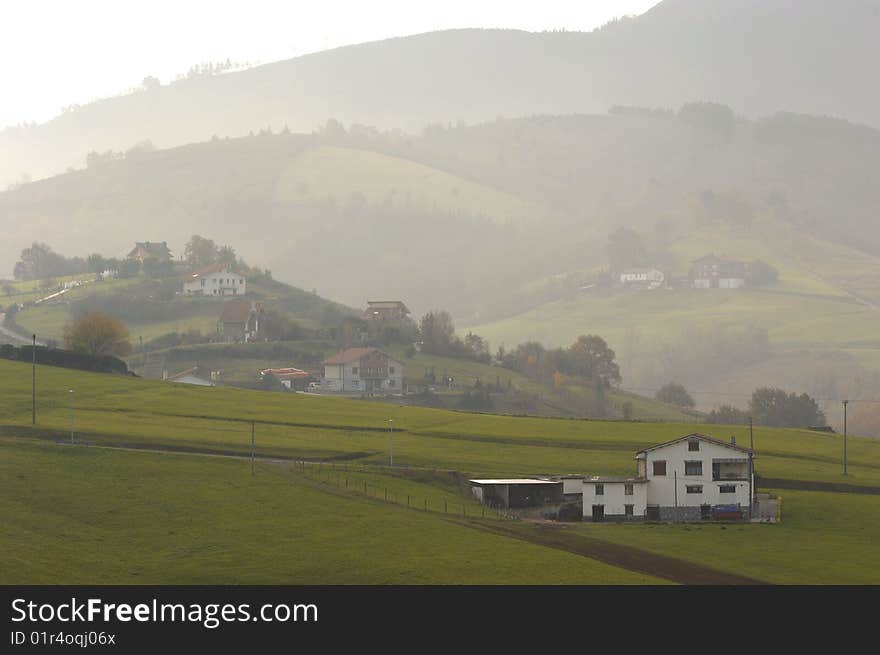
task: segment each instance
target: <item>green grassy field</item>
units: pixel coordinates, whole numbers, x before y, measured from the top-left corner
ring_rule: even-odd
[[[523,543],[471,529],[456,518],[348,494],[340,494],[275,467],[262,466],[253,477],[246,462],[180,455],[163,455],[71,448],[0,438],[0,510],[3,515],[1,584],[416,584],[420,583],[621,584],[658,583],[662,581],[559,551]]]
[[[638,547],[693,562],[779,584],[880,584],[880,550],[876,547],[880,534],[880,496],[821,492],[782,490],[782,523],[775,525],[762,524],[750,525],[580,525],[575,529],[584,535]]]
[[[260,454],[315,459],[342,459],[381,463],[387,460],[389,419],[394,419],[395,458],[400,464],[459,470],[478,474],[595,473],[622,474],[632,472],[634,454],[640,448],[698,430],[725,439],[734,434],[740,444],[749,442],[747,428],[735,426],[515,417],[401,406],[381,402],[222,388],[208,388],[79,372],[53,367],[38,367],[38,427],[49,437],[66,434],[70,425],[69,388],[75,388],[75,427],[85,440],[111,445],[170,446],[234,453],[249,453],[250,422],[255,420]],[[841,439],[838,435],[802,430],[758,428],[755,435],[758,473],[766,477],[875,485],[880,483],[880,441],[851,436],[848,449],[849,477],[841,476]],[[0,424],[7,433],[27,434],[30,429],[30,370],[27,364],[0,360]]]
[[[4,583],[525,583],[652,583],[658,580],[546,545],[489,533],[482,526],[509,521],[483,511],[467,494],[465,482],[470,475],[529,475],[543,473],[631,474],[637,449],[696,430],[749,442],[745,430],[733,427],[496,416],[390,405],[374,402],[222,388],[201,388],[40,366],[37,372],[39,395],[37,428],[30,427],[30,367],[0,359],[0,509],[5,520],[0,542],[6,556],[0,577]],[[880,496],[785,490],[782,525],[762,525],[568,525],[565,533],[627,545],[768,582],[876,583],[877,556],[870,547],[877,537]],[[758,428],[755,433],[759,476],[880,486],[880,441],[855,437],[849,440],[849,476],[840,474],[840,437],[818,432]],[[162,449],[165,453],[65,446],[70,429],[69,388],[75,388],[75,440],[82,445]],[[256,476],[250,476],[250,421],[255,421],[257,455],[291,458],[291,462],[258,461]],[[389,419],[394,418],[394,470],[389,470]],[[244,456],[234,459],[179,452],[185,449]]]

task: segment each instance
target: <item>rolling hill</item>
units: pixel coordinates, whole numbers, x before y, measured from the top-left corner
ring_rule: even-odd
[[[563,32],[531,33],[506,30],[450,30],[345,47],[218,76],[197,77],[83,106],[40,126],[8,129],[0,136],[0,183],[4,186],[26,173],[36,179],[82,164],[88,151],[125,150],[147,138],[162,149],[219,136],[242,136],[267,126],[309,131],[333,116],[346,124],[357,123],[416,131],[430,123],[456,121],[480,122],[503,116],[605,112],[611,105],[674,106],[699,98],[731,104],[752,117],[781,110],[838,116],[880,128],[880,98],[875,85],[863,83],[877,76],[879,12],[873,0],[847,0],[830,7],[820,0],[665,0],[640,17],[619,20],[591,33]]]

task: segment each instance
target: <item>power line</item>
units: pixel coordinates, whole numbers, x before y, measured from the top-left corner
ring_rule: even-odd
[[[697,390],[687,389],[689,394],[712,395],[724,396],[742,398],[752,398],[753,394],[748,394],[733,392],[725,392],[710,390]],[[642,392],[655,393],[661,390],[659,388],[635,387],[620,387],[621,391],[636,393],[644,393]],[[826,402],[833,402],[837,403],[842,402],[845,398],[835,397],[835,398],[810,396],[815,400]],[[855,399],[849,398],[849,402],[868,403],[880,403],[880,399],[871,398],[861,399]]]

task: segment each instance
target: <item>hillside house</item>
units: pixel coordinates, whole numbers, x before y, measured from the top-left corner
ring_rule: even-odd
[[[370,392],[379,391],[389,393],[402,393],[404,365],[377,348],[368,347],[366,348],[350,348],[340,352],[324,361],[324,371],[323,386],[331,391],[350,392]]]
[[[167,242],[148,242],[136,242],[134,248],[126,255],[126,259],[131,260],[136,260],[142,264],[146,260],[155,260],[161,262],[171,261],[173,255],[167,246]]]
[[[362,316],[363,319],[369,321],[377,321],[394,323],[402,321],[411,313],[402,301],[368,301],[367,307]]]
[[[261,328],[265,315],[265,311],[262,303],[247,301],[229,301],[224,304],[218,323],[218,332],[225,343],[236,343],[253,341],[260,337]]]
[[[621,285],[629,288],[640,289],[655,289],[663,286],[665,282],[665,277],[664,273],[656,269],[650,268],[634,268],[624,270],[621,274],[619,280]]]
[[[246,278],[234,272],[227,264],[216,264],[193,272],[186,279],[183,286],[184,294],[190,296],[207,296],[211,297],[240,296],[246,294]]]
[[[733,439],[729,443],[695,433],[639,451],[636,455],[637,473],[632,477],[583,477],[582,482],[583,519],[587,521],[601,521],[672,520],[693,521],[723,518],[750,518],[753,498],[755,494],[753,452],[737,445]]]
[[[692,262],[690,276],[693,288],[703,289],[708,288],[733,289],[744,287],[746,283],[747,271],[747,266],[745,262],[718,256],[711,254]]]

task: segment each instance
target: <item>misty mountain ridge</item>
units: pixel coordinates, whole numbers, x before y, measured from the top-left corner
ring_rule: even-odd
[[[880,127],[880,91],[872,81],[880,58],[880,13],[877,0],[845,0],[832,6],[818,0],[665,0],[640,17],[619,20],[591,33],[569,32],[528,33],[510,30],[450,30],[345,47],[222,75],[204,76],[88,104],[37,127],[6,130],[0,134],[0,184],[49,175],[82,163],[88,151],[125,150],[145,138],[164,148],[221,136],[240,136],[267,126],[309,132],[332,115],[346,125],[358,123],[417,132],[430,123],[455,121],[480,122],[498,117],[540,114],[600,113],[615,105],[677,107],[688,100],[707,99],[732,106],[752,118],[782,110],[839,117]]]

